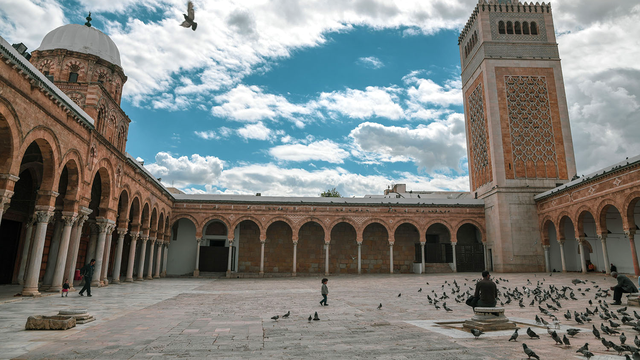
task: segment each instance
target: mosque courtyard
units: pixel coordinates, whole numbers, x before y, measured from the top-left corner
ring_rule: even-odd
[[[592,323],[599,327],[603,321],[596,315],[591,323],[579,326],[574,320],[566,321],[562,314],[567,310],[585,311],[589,307],[588,300],[594,297],[596,289],[591,281],[606,289],[616,281],[601,274],[555,273],[550,278],[548,273],[496,274],[501,279],[498,289],[527,286],[533,289],[539,280],[546,289],[549,285],[573,287],[577,300],[561,300],[562,309],[554,313],[561,321],[560,337],[569,326],[585,330],[571,339],[571,346],[556,346],[544,327],[536,327],[534,319],[541,312],[525,296],[523,309],[516,300],[505,306],[507,317],[517,321],[521,330],[517,342],[508,342],[512,330],[485,334],[476,340],[457,323],[472,316],[472,308],[454,301],[450,285],[455,279],[464,293],[479,275],[474,273],[456,274],[336,276],[329,278],[329,307],[320,306],[320,277],[244,279],[166,278],[94,289],[92,298],[81,297],[74,291],[66,299],[56,295],[33,298],[10,298],[11,286],[3,287],[0,308],[0,358],[37,359],[51,358],[80,359],[178,358],[255,359],[273,358],[374,359],[525,359],[522,343],[526,343],[543,359],[570,359],[581,358],[575,351],[587,341],[596,359],[619,359],[613,350],[607,351],[591,332]],[[97,320],[66,331],[25,331],[24,326],[28,315],[54,315],[62,309],[87,309]],[[438,310],[428,302],[427,296],[442,295],[443,286],[450,298],[445,302],[453,311]],[[631,346],[636,332],[629,326],[621,325]],[[542,337],[538,340],[528,338],[525,331],[530,325]],[[576,277],[590,282],[574,286],[570,281]],[[271,320],[272,316],[288,313],[292,314],[287,319]],[[317,311],[320,321],[308,321],[308,317]],[[447,320],[454,321],[448,324],[435,324]],[[605,336],[618,343],[617,337]]]

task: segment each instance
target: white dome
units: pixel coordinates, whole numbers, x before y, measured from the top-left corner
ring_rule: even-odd
[[[94,55],[113,64],[121,66],[119,50],[110,37],[95,28],[77,24],[68,24],[55,29],[47,34],[42,41],[41,45],[37,50],[43,50],[64,49]]]

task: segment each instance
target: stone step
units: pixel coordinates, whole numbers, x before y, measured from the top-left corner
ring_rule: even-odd
[[[425,263],[425,273],[452,273],[453,271],[448,263]]]

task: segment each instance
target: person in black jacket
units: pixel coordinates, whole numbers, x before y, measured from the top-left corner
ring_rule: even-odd
[[[497,294],[497,287],[495,283],[490,279],[490,275],[489,271],[484,270],[482,273],[483,280],[477,282],[474,297],[479,299],[476,305],[478,307],[495,307],[497,302],[496,300]]]
[[[614,292],[613,297],[614,301],[611,305],[621,305],[621,299],[623,293],[637,293],[638,290],[633,282],[627,277],[623,275],[620,275],[616,272],[612,272],[611,275],[613,278],[617,279],[617,285],[611,288]]]
[[[91,297],[91,283],[94,271],[94,269],[95,259],[92,259],[89,264],[86,264],[80,271],[81,274],[84,278],[84,282],[85,282],[83,287],[79,293],[80,296],[84,296],[83,294],[86,289],[87,295],[89,297]]]

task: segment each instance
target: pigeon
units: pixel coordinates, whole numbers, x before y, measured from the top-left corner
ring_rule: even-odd
[[[639,347],[640,349],[640,340],[636,334],[634,341],[634,345],[635,343],[636,347]]]
[[[422,288],[421,287],[418,291],[419,293],[422,292]]]
[[[183,14],[185,20],[180,26],[187,28],[192,28],[193,31],[195,31],[197,27],[197,23],[194,20],[195,15],[194,12],[192,0],[188,2],[188,7],[187,14]]]
[[[514,332],[508,341],[517,341],[518,335],[519,335],[518,332],[519,329],[517,327]]]
[[[532,357],[539,360],[540,359],[538,355],[535,352],[528,348],[526,344],[524,342],[523,345],[523,349],[525,353],[528,357],[528,359],[531,359]]]
[[[619,337],[621,344],[624,345],[627,339],[627,338],[624,333],[623,331]]]
[[[590,358],[594,356],[594,354],[587,350],[586,349],[583,353],[582,351],[583,356],[584,356],[588,359],[592,359]]]
[[[581,330],[582,329],[570,328],[566,330],[567,334],[573,337],[574,336],[578,334]]]
[[[290,315],[290,311],[287,312],[287,313],[282,316],[282,318],[288,318]]]
[[[531,338],[535,338],[538,339],[540,338],[529,326],[526,331],[527,335]]]
[[[585,343],[585,345],[579,348],[576,352],[577,353],[583,353],[584,351],[588,351],[588,348],[589,344],[587,343]]]
[[[604,337],[602,338],[601,339],[602,344],[606,347],[607,351],[612,347],[612,343],[611,342],[607,340]]]
[[[312,321],[312,317],[311,314],[308,318],[308,322],[311,322]]]
[[[551,334],[552,339],[557,343],[555,344],[563,345],[562,339],[559,337],[555,331],[554,330]]]
[[[594,336],[598,339],[600,339],[600,333],[596,327],[594,326],[596,325],[592,325],[593,329],[592,332]]]
[[[271,317],[271,319],[276,321],[281,317],[278,315]]]
[[[382,307],[382,305],[381,302],[377,308],[379,311]]]
[[[569,340],[565,334],[562,339],[562,340],[564,344],[564,345],[569,346],[571,345]]]
[[[397,297],[401,297],[401,293],[399,293]]]
[[[482,335],[484,332],[480,330],[475,329],[471,329],[471,333],[474,335],[475,339],[478,339],[480,335]]]
[[[314,313],[314,317],[313,319],[314,321],[318,321],[321,319],[319,319],[317,311]]]
[[[616,328],[620,326],[620,324],[616,323],[611,320],[609,320],[610,325],[612,328]]]

